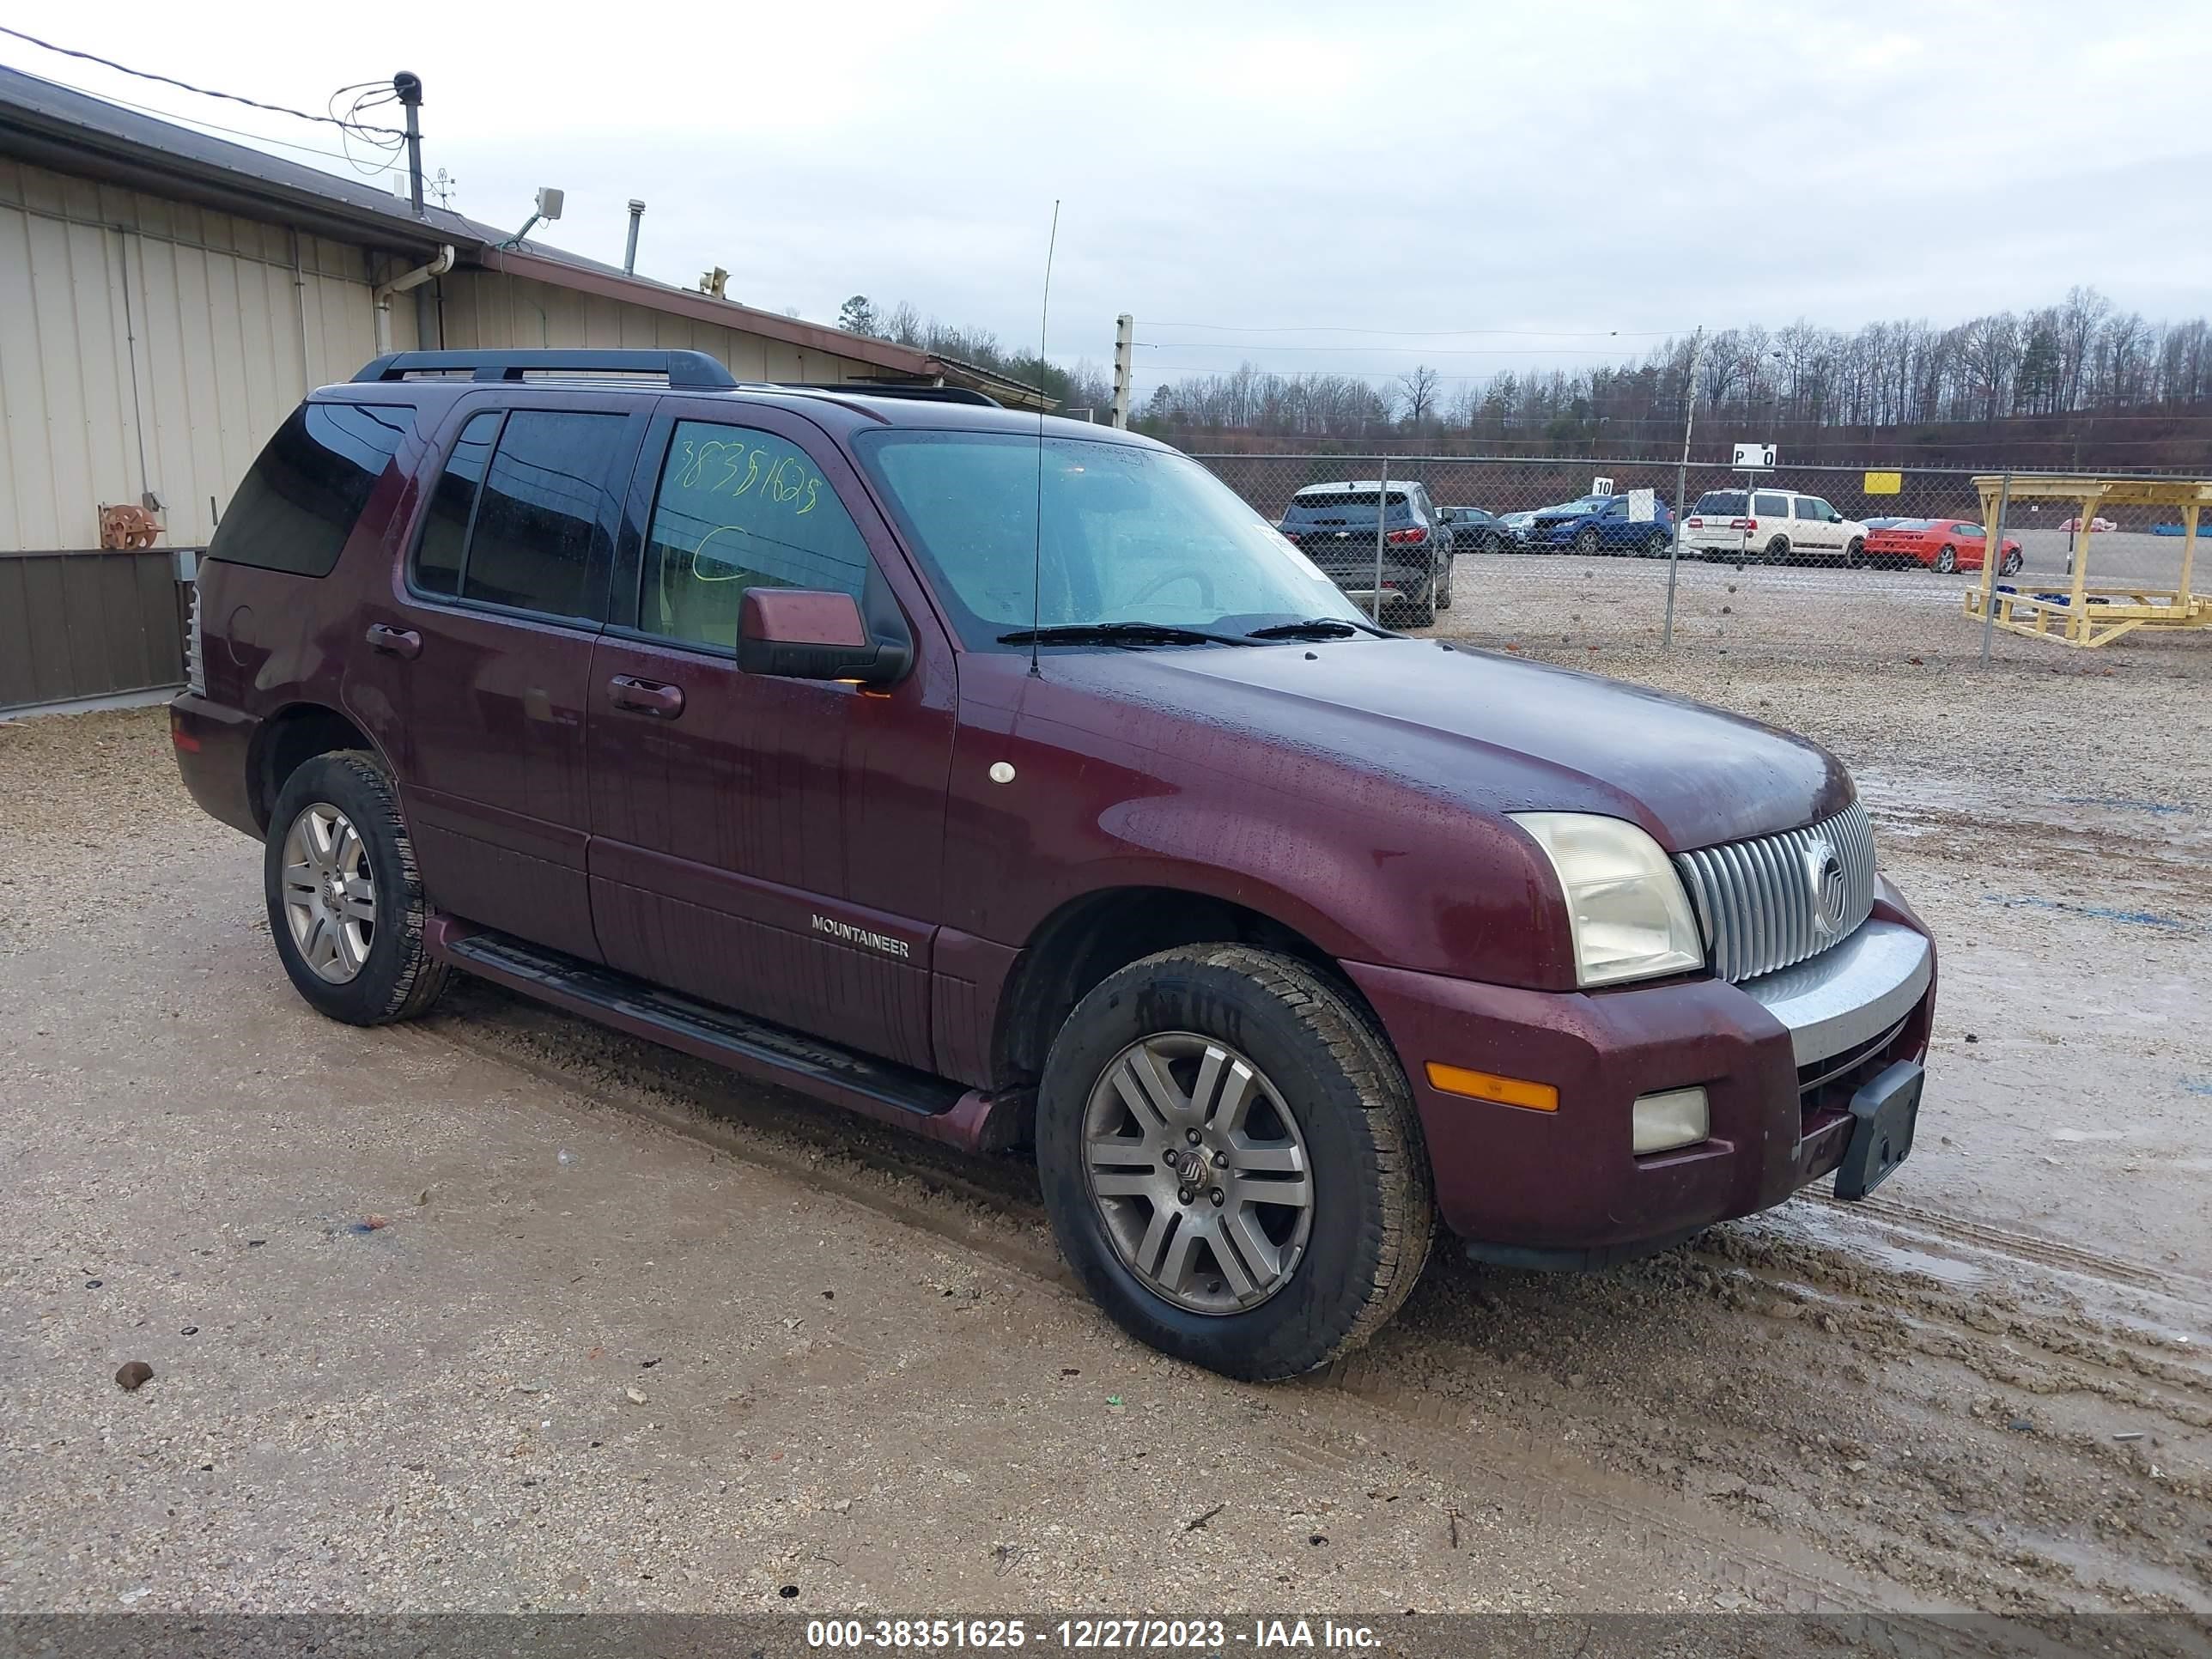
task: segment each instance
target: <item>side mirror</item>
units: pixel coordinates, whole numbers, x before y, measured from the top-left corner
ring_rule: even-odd
[[[804,679],[850,681],[865,684],[886,684],[903,676],[912,655],[905,642],[872,640],[855,599],[842,592],[757,586],[747,589],[741,604],[737,653],[738,666],[744,672]]]
[[[1844,521],[1842,514],[1832,511],[1828,520],[1832,523],[1841,523]]]

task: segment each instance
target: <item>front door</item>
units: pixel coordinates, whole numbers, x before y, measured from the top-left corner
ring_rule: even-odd
[[[597,934],[609,964],[710,1001],[915,1066],[931,1068],[930,968],[939,901],[945,800],[953,735],[954,659],[884,526],[840,453],[811,423],[787,412],[749,409],[736,421],[727,404],[669,398],[653,423],[625,518],[611,623],[595,650],[587,724],[591,803],[590,888]],[[734,660],[741,597],[756,584],[851,592],[872,622],[913,634],[915,666],[888,690],[744,673]]]
[[[427,897],[437,909],[582,957],[596,957],[586,875],[586,723],[594,640],[602,622],[621,496],[646,419],[610,398],[547,392],[542,409],[465,399],[442,434],[447,451],[386,605],[373,605],[368,643],[390,667],[382,676],[402,714],[393,763]]]

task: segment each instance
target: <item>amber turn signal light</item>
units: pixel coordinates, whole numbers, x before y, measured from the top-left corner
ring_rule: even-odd
[[[1542,1112],[1556,1112],[1559,1103],[1559,1092],[1554,1085],[1431,1061],[1425,1066],[1429,1084],[1439,1091]]]

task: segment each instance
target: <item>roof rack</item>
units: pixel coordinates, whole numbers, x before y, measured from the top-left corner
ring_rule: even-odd
[[[848,395],[943,402],[992,407],[1004,407],[997,400],[980,392],[963,387],[908,383],[850,381],[841,383],[759,383],[760,389],[782,391],[812,391]]]
[[[738,384],[726,367],[702,351],[679,349],[585,349],[477,350],[419,350],[391,352],[369,362],[352,378],[355,382],[396,381],[416,376],[468,377],[479,381],[520,381],[532,374],[664,374],[670,387],[729,389]]]

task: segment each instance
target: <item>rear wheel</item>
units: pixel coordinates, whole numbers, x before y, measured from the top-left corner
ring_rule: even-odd
[[[1443,562],[1436,594],[1435,608],[1439,610],[1450,609],[1453,595],[1452,587],[1453,560],[1448,554]]]
[[[428,1009],[445,984],[447,969],[428,955],[422,936],[428,915],[411,847],[389,784],[371,757],[356,750],[315,756],[292,772],[272,809],[264,854],[264,886],[270,933],[288,975],[304,999],[331,1018],[369,1026],[412,1018]]]
[[[1958,559],[1955,548],[1950,545],[1944,545],[1938,554],[1933,568],[1937,574],[1954,574],[1958,567]]]
[[[1671,539],[1668,533],[1662,531],[1655,531],[1644,544],[1643,550],[1645,556],[1652,558],[1664,558],[1668,556],[1671,544]]]
[[[1037,1158],[1045,1199],[1061,1253],[1104,1310],[1133,1336],[1179,1358],[1247,1380],[1278,1379],[1315,1369],[1367,1339],[1406,1299],[1425,1261],[1434,1225],[1429,1172],[1409,1092],[1394,1054],[1341,991],[1304,963],[1242,945],[1218,944],[1163,951],[1116,972],[1084,998],[1053,1042],[1038,1101]]]
[[[1771,565],[1781,565],[1790,562],[1790,545],[1786,538],[1776,537],[1770,541],[1764,551],[1763,562]]]

